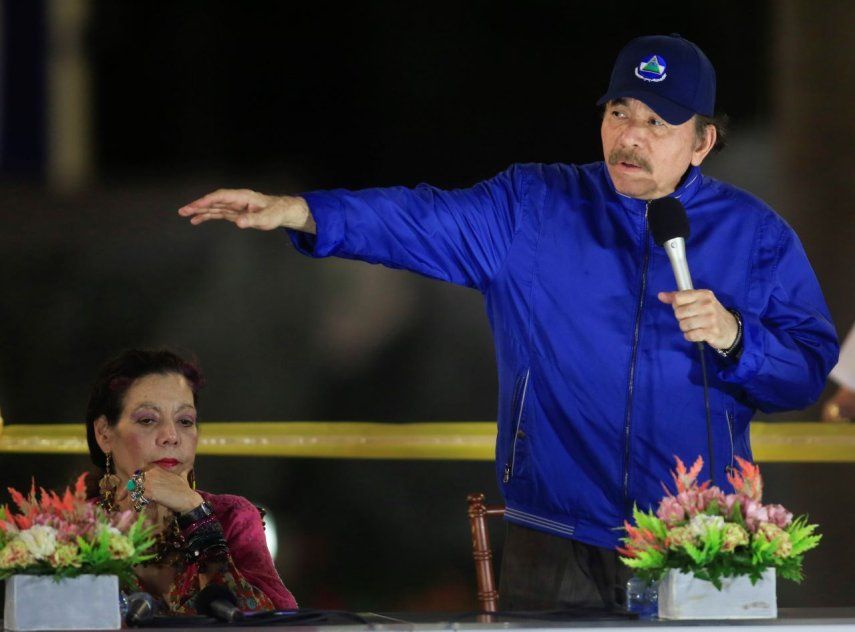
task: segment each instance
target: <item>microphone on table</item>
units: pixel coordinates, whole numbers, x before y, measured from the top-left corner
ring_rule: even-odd
[[[144,592],[135,592],[128,596],[128,609],[125,618],[126,623],[130,626],[133,626],[145,624],[153,618],[155,613],[155,605],[153,597],[149,594]]]
[[[667,197],[654,200],[649,203],[647,216],[654,243],[664,248],[670,261],[679,291],[694,289],[687,261],[685,243],[690,233],[688,220],[685,208],[678,198]],[[712,426],[704,348],[704,343],[697,342],[701,362],[706,416],[708,451],[710,478],[715,485],[715,468],[713,454]]]
[[[244,615],[242,611],[237,608],[237,599],[233,593],[226,587],[218,584],[209,584],[199,593],[195,599],[195,605],[198,612],[205,615],[230,623],[243,619]]]

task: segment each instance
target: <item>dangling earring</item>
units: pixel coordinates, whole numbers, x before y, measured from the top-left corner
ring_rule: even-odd
[[[188,472],[188,482],[190,485],[191,489],[196,490],[196,484],[195,471],[196,470],[192,469]]]
[[[108,512],[114,512],[118,510],[115,500],[116,494],[120,481],[113,471],[112,454],[108,451],[105,455],[105,472],[103,476],[99,481],[100,498],[99,505]]]

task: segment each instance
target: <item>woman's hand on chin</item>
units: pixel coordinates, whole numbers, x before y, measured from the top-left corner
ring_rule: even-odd
[[[157,503],[178,514],[184,513],[193,509],[203,502],[201,495],[191,488],[184,473],[174,473],[155,466],[143,469],[144,495],[151,503]],[[125,487],[117,497],[117,501],[122,502],[126,500],[129,493]]]

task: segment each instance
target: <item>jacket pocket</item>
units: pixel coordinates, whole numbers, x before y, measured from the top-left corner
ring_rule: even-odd
[[[521,445],[526,439],[523,423],[530,376],[530,369],[526,369],[516,380],[511,405],[511,435],[510,448],[504,470],[503,482],[507,484],[514,476],[518,467],[518,461]]]

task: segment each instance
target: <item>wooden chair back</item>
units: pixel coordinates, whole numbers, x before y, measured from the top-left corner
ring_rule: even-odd
[[[467,495],[468,507],[468,514],[472,539],[473,558],[475,567],[477,586],[477,599],[481,610],[485,612],[498,612],[498,594],[492,562],[492,550],[490,545],[489,532],[486,518],[492,516],[503,516],[505,512],[505,507],[501,505],[484,505],[485,495],[481,493],[475,493]]]

